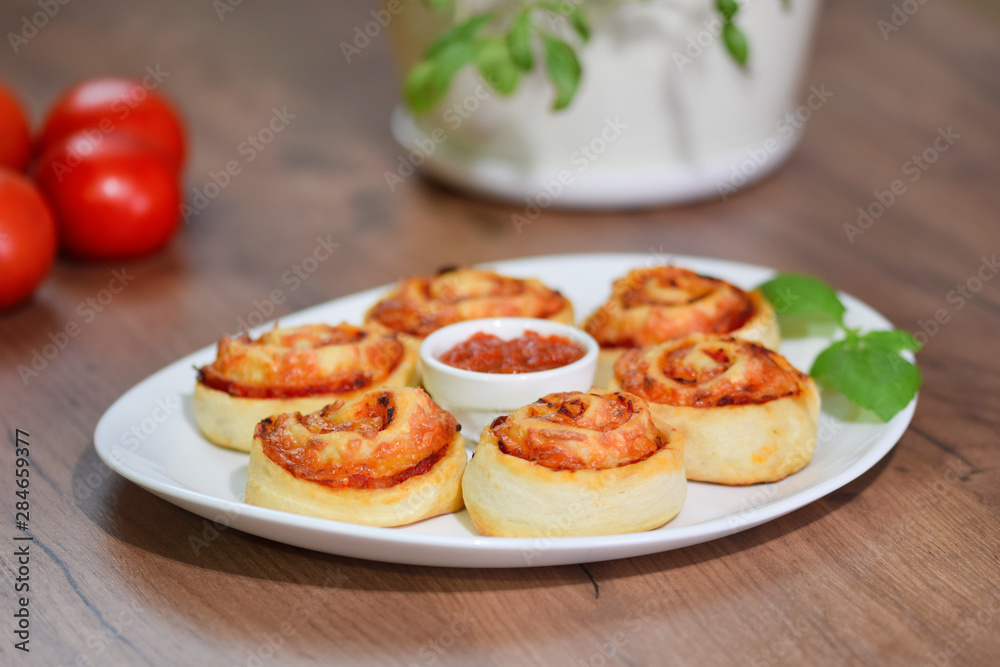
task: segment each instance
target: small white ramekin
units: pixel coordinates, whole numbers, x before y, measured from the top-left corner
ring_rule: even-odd
[[[420,347],[421,374],[424,386],[432,398],[442,407],[455,415],[462,427],[462,433],[469,440],[478,441],[482,429],[499,416],[505,415],[550,393],[569,391],[585,391],[591,388],[596,370],[599,346],[591,336],[576,327],[541,319],[511,317],[468,320],[443,327],[427,336]],[[563,367],[535,372],[512,374],[496,374],[462,370],[443,363],[438,359],[448,350],[479,332],[492,334],[504,340],[517,338],[530,330],[544,336],[557,335],[582,344],[586,350],[584,357]]]

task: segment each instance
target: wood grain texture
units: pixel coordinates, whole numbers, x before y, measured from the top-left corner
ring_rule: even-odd
[[[31,654],[13,651],[13,446],[0,453],[4,518],[2,664],[198,665],[410,664],[992,665],[1000,653],[1000,353],[1000,279],[985,281],[972,300],[949,301],[946,296],[1000,250],[1000,16],[985,4],[929,1],[898,31],[883,40],[876,23],[891,16],[892,1],[843,0],[826,3],[805,85],[824,85],[835,94],[813,117],[797,153],[774,176],[728,200],[670,209],[582,214],[548,210],[518,234],[510,206],[465,198],[415,176],[389,193],[382,174],[399,160],[386,126],[398,92],[386,35],[380,35],[348,66],[337,44],[369,19],[370,3],[242,3],[220,18],[211,4],[102,1],[66,4],[17,54],[0,47],[0,77],[21,93],[37,120],[61,88],[85,77],[160,67],[169,74],[162,85],[188,118],[193,146],[185,183],[189,198],[231,159],[243,160],[238,146],[282,108],[296,117],[189,223],[165,253],[138,263],[103,265],[62,260],[31,303],[0,315],[0,423],[11,446],[17,427],[30,433],[32,456]],[[229,332],[280,289],[272,317],[442,265],[580,250],[706,255],[813,273],[868,302],[900,327],[916,331],[942,308],[948,318],[919,357],[926,382],[912,426],[889,456],[858,480],[793,514],[725,539],[658,555],[581,566],[485,571],[397,566],[317,554],[224,529],[164,502],[107,470],[92,448],[95,422],[115,399],[148,374]],[[843,228],[902,172],[903,164],[949,126],[961,137],[853,244]],[[81,331],[25,386],[15,371],[71,322]],[[320,236],[341,247],[295,288],[282,276],[312,253]],[[129,276],[127,288],[91,316],[88,305],[123,267]],[[38,8],[25,0],[0,6],[4,35]]]

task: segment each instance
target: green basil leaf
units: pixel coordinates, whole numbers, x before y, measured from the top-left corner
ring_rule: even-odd
[[[570,104],[578,88],[582,73],[582,69],[578,59],[571,46],[564,41],[548,34],[543,33],[542,37],[546,68],[549,77],[556,89],[556,97],[553,104],[553,110],[562,110]]]
[[[518,13],[513,20],[512,24],[507,36],[507,41],[511,56],[516,65],[523,71],[530,71],[534,66],[534,56],[531,45],[531,20],[530,9],[525,9]]]
[[[922,383],[921,371],[912,363],[898,355],[879,348],[869,348],[863,352],[867,361],[867,367],[873,372],[878,388],[874,393],[870,407],[883,421],[888,421],[907,406],[914,398]]]
[[[477,49],[474,44],[467,42],[455,42],[439,52],[435,58],[423,61],[412,69],[405,84],[404,97],[408,107],[415,113],[422,113],[434,107],[446,93],[452,79],[457,72],[476,57]]]
[[[873,412],[884,421],[889,420],[908,405],[920,387],[922,379],[919,368],[900,356],[894,346],[910,343],[905,338],[913,338],[904,332],[882,331],[860,336],[849,333],[847,339],[833,344],[821,353],[814,362],[810,372],[813,377],[832,386],[854,403]]]
[[[577,34],[584,43],[588,42],[590,38],[591,32],[589,25],[580,7],[574,7],[573,11],[568,16],[571,25]]]
[[[837,362],[839,355],[843,353],[847,345],[846,341],[839,341],[832,344],[820,353],[814,361],[809,373],[814,378],[818,380],[826,376],[830,370]]]
[[[404,85],[404,99],[409,109],[415,113],[421,113],[430,109],[442,95],[444,91],[437,91],[436,70],[435,64],[430,61],[424,61],[411,68]]]
[[[726,22],[730,22],[733,17],[739,10],[739,6],[736,0],[716,0],[716,6],[717,10],[722,16]]]
[[[909,332],[901,330],[890,330],[888,331],[873,331],[868,333],[861,337],[861,342],[870,346],[882,348],[892,352],[900,352],[905,350],[914,351],[918,351],[922,346]]]
[[[787,273],[782,273],[758,287],[779,314],[808,315],[828,315],[842,325],[845,308],[834,290],[824,282],[809,276]]]
[[[584,43],[590,39],[590,27],[580,7],[566,0],[548,0],[535,3],[537,7],[567,19],[570,25]]]
[[[741,66],[745,66],[748,60],[749,50],[747,39],[741,30],[733,22],[727,22],[723,24],[722,34],[724,43],[727,50],[735,61]]]
[[[476,57],[476,65],[481,75],[494,90],[502,95],[510,95],[517,87],[520,76],[520,69],[514,61],[506,41],[500,37],[491,37],[483,40],[479,45]]]
[[[453,45],[472,42],[480,30],[495,17],[491,14],[487,13],[474,16],[452,27],[435,40],[425,54],[425,59],[432,60],[436,58],[447,49]]]
[[[451,7],[451,0],[427,0],[427,3],[435,10],[441,12],[448,11]]]

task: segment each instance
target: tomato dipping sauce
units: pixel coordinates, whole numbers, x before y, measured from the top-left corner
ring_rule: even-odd
[[[509,374],[536,372],[562,367],[583,358],[587,349],[581,344],[558,335],[544,336],[528,329],[521,337],[506,341],[494,335],[480,332],[445,352],[440,358],[441,362],[453,367],[474,372]]]

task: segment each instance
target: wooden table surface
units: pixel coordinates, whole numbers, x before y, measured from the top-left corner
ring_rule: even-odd
[[[82,78],[109,73],[140,74],[148,66],[167,72],[162,88],[183,108],[193,140],[186,189],[201,188],[279,108],[294,114],[286,129],[187,225],[163,254],[129,264],[87,264],[62,259],[31,303],[0,316],[0,417],[8,444],[0,457],[4,529],[0,663],[50,665],[545,664],[602,665],[996,664],[1000,651],[1000,418],[1000,279],[995,280],[1000,196],[1000,14],[986,2],[903,2],[918,10],[886,40],[876,24],[893,14],[890,0],[838,0],[825,6],[805,84],[824,85],[836,94],[813,116],[798,151],[776,175],[727,201],[648,211],[582,214],[548,211],[519,235],[506,205],[469,199],[413,177],[390,194],[382,177],[400,154],[386,130],[398,87],[385,34],[347,65],[337,45],[370,17],[371,3],[234,3],[222,21],[210,2],[155,3],[106,1],[68,3],[17,52],[0,48],[0,77],[20,92],[37,120],[61,89]],[[785,517],[730,537],[675,551],[616,561],[531,569],[471,570],[395,565],[325,555],[214,527],[110,472],[94,453],[93,432],[99,417],[125,390],[163,366],[216,340],[279,288],[285,297],[271,317],[445,265],[550,253],[650,251],[705,255],[812,273],[871,304],[901,328],[927,331],[942,318],[918,359],[926,380],[912,425],[885,459],[849,485]],[[14,650],[15,607],[15,429],[29,433],[31,470],[30,655]],[[843,228],[948,127],[959,137],[865,234],[851,243]],[[341,246],[294,290],[281,278],[326,235]],[[15,370],[74,322],[80,331],[26,384]],[[0,7],[4,35],[39,8],[26,0]],[[134,277],[98,312],[84,305],[103,294],[117,269]],[[208,548],[192,548],[197,536],[211,537]],[[976,290],[956,298],[961,283]]]

